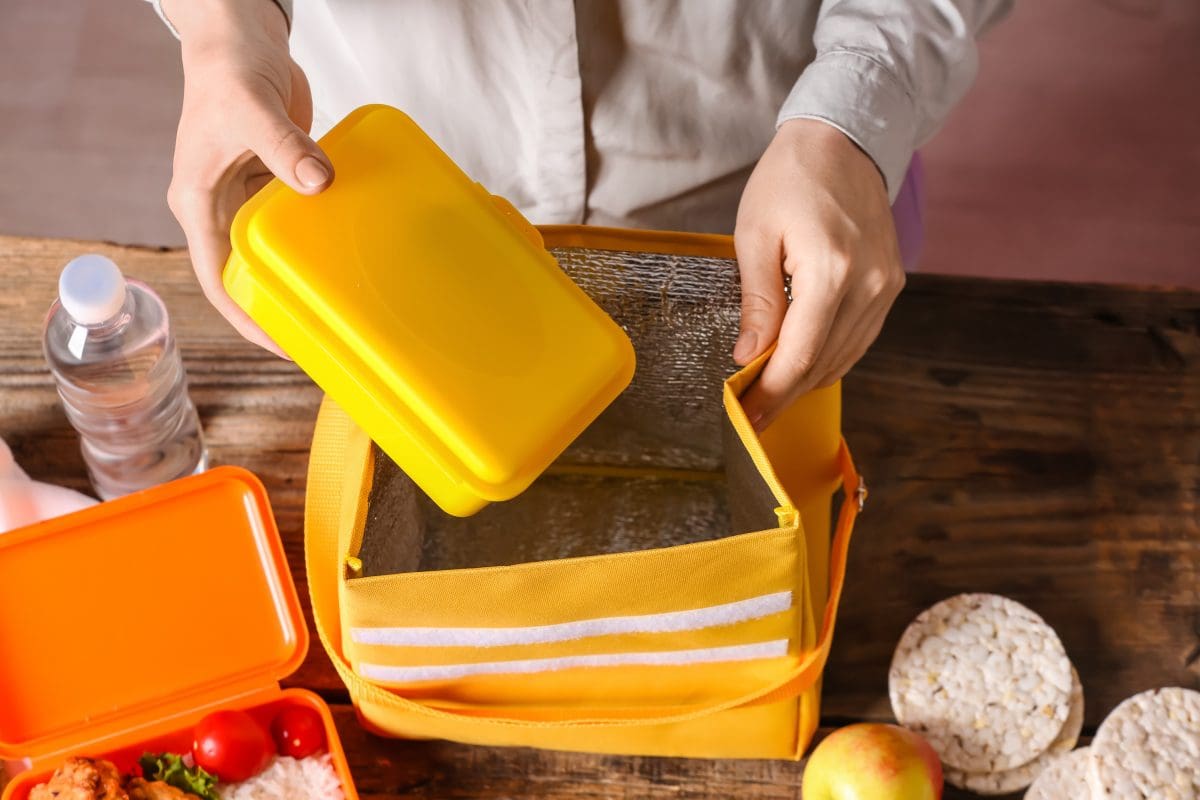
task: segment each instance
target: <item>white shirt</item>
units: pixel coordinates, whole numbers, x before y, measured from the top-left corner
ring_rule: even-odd
[[[894,198],[915,148],[931,137],[974,78],[977,62],[975,36],[1009,9],[1012,0],[555,0],[295,0],[276,0],[292,18],[291,51],[310,79],[315,107],[314,136],[319,136],[354,107],[383,102],[407,111],[473,178],[509,200],[536,223],[573,223],[731,233],[742,187],[780,122],[801,117],[820,119],[842,130],[876,161]]]

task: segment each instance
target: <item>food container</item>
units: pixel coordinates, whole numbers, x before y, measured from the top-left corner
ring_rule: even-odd
[[[505,200],[492,195],[462,172],[410,118],[390,106],[372,105],[355,110],[319,141],[336,169],[332,185],[317,196],[302,196],[275,179],[243,206],[232,223],[232,252],[223,279],[229,294],[443,510],[462,517],[521,493],[630,382],[634,369],[634,353],[627,335],[561,271],[536,229]]]
[[[145,751],[190,752],[193,725],[217,709],[243,709],[265,722],[286,705],[308,706],[321,716],[332,761],[348,800],[358,799],[329,708],[319,696],[300,689],[281,689],[277,681],[298,669],[307,652],[308,632],[265,490],[253,474],[237,468],[223,467],[0,535],[0,761],[30,763],[5,790],[2,800],[22,800],[70,756],[106,758],[125,774]]]

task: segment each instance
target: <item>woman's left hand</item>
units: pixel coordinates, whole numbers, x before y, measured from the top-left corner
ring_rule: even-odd
[[[783,123],[749,179],[738,209],[735,240],[742,290],[741,330],[733,355],[738,364],[747,364],[778,340],[778,344],[760,376],[742,399],[754,427],[762,431],[789,403],[810,390],[832,384],[844,376],[875,340],[891,307],[906,282],[884,180],[872,160],[839,130],[819,120],[797,119]],[[785,275],[790,278],[791,304],[785,292]]]

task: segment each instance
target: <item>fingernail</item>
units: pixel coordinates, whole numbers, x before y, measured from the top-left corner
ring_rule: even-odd
[[[735,360],[746,360],[755,350],[757,340],[757,336],[753,330],[745,330],[740,335],[735,345],[733,353]]]
[[[308,188],[314,188],[322,185],[327,182],[330,176],[328,168],[319,160],[311,156],[306,156],[297,165],[295,169],[295,176],[302,185]]]

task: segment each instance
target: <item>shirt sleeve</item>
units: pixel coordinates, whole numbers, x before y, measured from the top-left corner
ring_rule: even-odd
[[[883,175],[891,198],[895,199],[914,150],[934,135],[956,102],[965,94],[977,72],[976,37],[1010,10],[1013,0],[824,0],[814,33],[817,56],[801,75],[779,112],[777,125],[794,118],[817,118],[841,130],[873,159]]]
[[[179,33],[162,8],[162,0],[145,0],[150,3],[160,18],[168,29],[176,39],[180,38]],[[293,17],[293,0],[272,0],[281,10],[287,19],[290,31]]]

